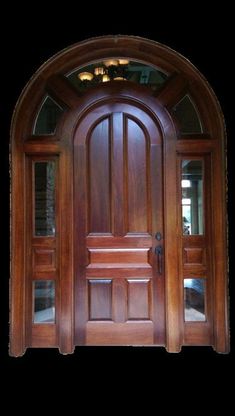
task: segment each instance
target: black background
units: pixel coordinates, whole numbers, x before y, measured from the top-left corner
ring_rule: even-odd
[[[214,90],[220,102],[226,121],[228,137],[228,156],[229,200],[228,208],[230,229],[230,282],[231,304],[231,329],[234,324],[233,314],[234,272],[234,201],[233,192],[234,188],[233,131],[234,107],[231,103],[232,93],[234,89],[234,69],[232,47],[232,29],[230,23],[230,10],[221,7],[206,14],[203,5],[190,3],[180,9],[173,9],[170,4],[165,8],[156,3],[156,10],[149,4],[140,3],[127,12],[126,4],[96,3],[90,6],[88,2],[83,10],[78,2],[77,6],[57,4],[49,10],[47,3],[33,4],[19,10],[14,6],[5,16],[6,27],[2,30],[1,43],[2,52],[0,93],[1,97],[1,134],[0,138],[1,172],[1,230],[0,311],[1,328],[0,339],[0,369],[5,369],[8,375],[16,374],[15,383],[20,383],[20,377],[31,374],[35,377],[43,376],[44,382],[49,382],[48,378],[57,373],[64,387],[72,374],[76,376],[77,383],[81,380],[95,383],[96,389],[100,386],[100,378],[106,376],[106,383],[102,385],[104,389],[110,388],[110,380],[115,376],[121,376],[122,386],[132,381],[142,388],[148,381],[147,374],[153,374],[156,385],[169,385],[174,389],[178,388],[177,376],[183,374],[182,394],[195,379],[199,379],[200,391],[208,386],[209,380],[218,380],[220,390],[226,386],[225,380],[232,370],[233,340],[233,330],[231,336],[231,353],[227,355],[217,354],[210,348],[184,348],[180,354],[168,354],[165,350],[158,348],[97,348],[89,347],[77,348],[75,354],[70,356],[61,356],[57,350],[40,349],[29,349],[22,358],[13,358],[8,356],[8,291],[9,265],[9,208],[8,151],[10,122],[14,106],[21,91],[29,79],[40,66],[54,54],[74,43],[90,37],[108,34],[126,34],[146,37],[162,43],[176,50],[189,59],[205,76]],[[142,371],[147,377],[141,376]],[[62,370],[65,375],[61,378]]]

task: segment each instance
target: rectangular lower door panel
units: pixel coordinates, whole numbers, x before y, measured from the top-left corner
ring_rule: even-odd
[[[89,281],[89,320],[108,320],[112,319],[112,280],[104,279],[93,279]]]
[[[36,348],[45,347],[45,345],[48,347],[56,347],[58,346],[57,333],[57,329],[55,324],[43,324],[37,325],[39,324],[33,324],[32,327],[32,340],[30,346]]]
[[[150,281],[149,279],[128,279],[128,320],[139,320],[150,319],[151,292]]]
[[[86,325],[86,345],[105,345],[109,346],[114,345],[149,345],[153,344],[153,324],[151,321],[135,322],[118,323],[110,322],[100,322],[88,322]]]

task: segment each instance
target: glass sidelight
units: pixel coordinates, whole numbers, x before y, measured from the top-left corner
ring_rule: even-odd
[[[35,230],[34,231],[36,236],[55,236],[55,161],[41,161],[34,163],[34,226]]]
[[[182,164],[181,166],[182,170],[181,183],[182,207],[182,217],[183,235],[201,235],[204,233],[203,208],[203,160],[182,160]]]
[[[34,312],[33,323],[55,323],[55,282],[52,280],[38,280],[34,282],[33,296],[34,302]]]
[[[205,308],[205,279],[201,278],[185,278],[184,281],[184,318],[186,322],[199,321],[206,321]]]

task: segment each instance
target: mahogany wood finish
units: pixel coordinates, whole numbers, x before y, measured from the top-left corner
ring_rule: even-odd
[[[104,320],[112,321],[109,337],[115,339],[115,346],[136,343],[136,335],[130,333],[128,337],[117,339],[117,328],[126,333],[125,325],[129,328],[129,320],[135,322],[137,330],[143,339],[145,331],[150,344],[165,345],[164,290],[164,275],[160,275],[156,264],[157,258],[152,249],[156,244],[154,236],[157,231],[164,235],[163,227],[162,180],[162,137],[159,127],[143,108],[142,104],[124,102],[119,98],[120,102],[98,105],[86,114],[75,133],[74,144],[74,227],[75,231],[74,240],[75,305],[75,345],[83,345],[107,344],[101,328],[106,327]],[[96,245],[89,249],[89,237],[96,235]],[[140,237],[148,238],[148,246],[140,246]],[[152,333],[150,338],[150,325],[143,326],[143,319],[151,323]],[[132,244],[127,249],[125,239],[131,238]],[[92,323],[93,334],[88,331],[90,321],[96,321]],[[102,248],[104,239],[109,241],[108,247]],[[115,243],[119,238],[119,246]],[[155,170],[157,164],[157,176]]]
[[[229,337],[227,311],[227,272],[225,192],[225,137],[223,117],[217,100],[209,85],[189,61],[163,45],[146,39],[119,35],[91,39],[70,47],[48,60],[36,73],[22,93],[14,113],[11,132],[12,162],[11,280],[10,355],[21,356],[27,347],[58,347],[62,354],[72,353],[76,345],[165,345],[169,352],[179,352],[182,345],[212,345],[217,352],[229,352]],[[79,95],[64,76],[74,69],[112,57],[124,57],[158,67],[169,75],[168,81],[157,94],[148,88],[128,82],[113,82],[102,84]],[[185,158],[202,158],[204,165],[204,179],[205,233],[201,236],[182,236],[180,174],[180,159]],[[34,203],[33,161],[56,161],[56,233],[54,237],[36,237],[33,233]],[[204,277],[206,281],[206,322],[183,322],[183,277]],[[32,324],[33,281],[37,279],[55,280],[56,293],[56,319],[54,324]],[[204,129],[204,134],[181,135],[170,109],[187,93],[191,95],[198,109]],[[32,135],[36,115],[44,98],[48,93],[64,110],[53,135],[36,136]],[[160,259],[154,251],[159,244],[163,251]],[[154,234],[161,231],[162,241],[157,241]],[[162,269],[160,274],[158,261],[162,261]]]
[[[181,162],[183,159],[192,160],[201,160],[203,164],[203,223],[204,231],[202,235],[182,235],[179,253],[181,256],[180,263],[181,285],[183,291],[183,278],[205,278],[205,308],[206,318],[205,322],[183,322],[184,345],[209,345],[213,343],[213,315],[212,311],[213,289],[213,283],[211,248],[213,246],[211,233],[212,231],[211,214],[213,210],[211,203],[211,156],[202,148],[196,155],[182,150],[179,159],[179,172],[181,169]],[[183,217],[179,207],[179,218]],[[183,293],[182,294],[182,303],[183,301]],[[181,229],[183,228],[181,223]]]

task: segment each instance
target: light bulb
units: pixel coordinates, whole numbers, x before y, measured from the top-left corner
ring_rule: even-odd
[[[125,59],[119,59],[119,64],[122,65],[128,65],[129,64],[129,60]]]
[[[101,75],[102,75],[106,72],[105,71],[103,67],[96,67],[94,70],[94,72],[96,76]]]
[[[110,77],[106,74],[102,76],[102,82],[106,82],[110,81]]]
[[[118,77],[113,78],[114,80],[119,81],[126,81],[126,78],[118,76]]]
[[[82,72],[78,74],[79,79],[82,81],[91,81],[93,79],[94,75],[92,73],[88,72]]]
[[[107,67],[112,66],[118,66],[119,62],[120,61],[113,59],[108,60],[104,61],[104,65]]]

